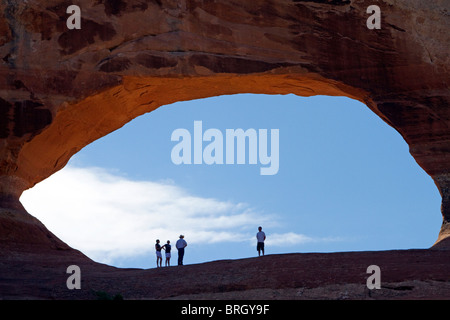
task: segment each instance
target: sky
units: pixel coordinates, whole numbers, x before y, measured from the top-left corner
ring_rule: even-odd
[[[95,261],[126,268],[156,268],[155,240],[176,242],[181,233],[188,244],[184,260],[185,265],[225,259],[237,259],[257,256],[256,237],[258,225],[266,232],[266,254],[306,252],[326,252],[428,248],[436,240],[442,220],[439,193],[431,178],[420,168],[408,151],[408,146],[399,133],[385,123],[362,103],[345,97],[238,94],[176,103],[164,106],[131,121],[123,127],[85,147],[71,159],[65,168],[23,193],[21,200],[28,212],[39,219],[58,237],[74,248],[80,250]],[[261,168],[269,166],[258,152],[255,164],[249,163],[249,151],[243,164],[226,164],[226,129],[255,129],[258,143],[268,141],[267,156],[276,154],[276,141],[271,139],[271,132],[278,132],[278,170],[276,174],[262,175]],[[211,153],[211,147],[222,135],[224,164],[194,163],[194,142],[206,132],[215,133],[215,139],[202,142],[203,155],[209,145],[209,155],[219,157],[218,147]],[[184,139],[172,139],[173,132],[188,132],[191,136],[191,164],[177,164],[172,154]],[[200,136],[194,128],[196,121],[201,121],[202,129]],[[177,254],[173,252],[171,265],[176,265]],[[267,138],[258,129],[267,129]]]

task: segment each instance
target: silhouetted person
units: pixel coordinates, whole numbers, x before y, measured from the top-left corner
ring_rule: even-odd
[[[184,239],[184,235],[180,235],[179,238],[180,238],[176,243],[176,247],[178,251],[178,265],[183,265],[184,249],[187,245],[186,241]]]
[[[161,247],[165,250],[166,261],[165,259],[165,266],[170,266],[171,251],[171,247],[170,242],[171,241],[167,240],[167,243]]]
[[[258,255],[259,257],[262,250],[262,255],[264,255],[264,242],[266,238],[266,236],[264,232],[263,233],[262,228],[260,225],[258,228],[259,232],[256,234],[257,242],[257,247]]]
[[[161,267],[162,265],[162,259],[161,248],[160,241],[158,238],[156,241],[155,247],[157,259],[156,261],[157,267]]]

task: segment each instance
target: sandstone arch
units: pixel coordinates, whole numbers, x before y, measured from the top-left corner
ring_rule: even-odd
[[[443,223],[438,239],[439,247],[450,234],[450,131],[448,56],[449,5],[446,1],[394,0],[377,1],[382,13],[381,30],[368,30],[366,26],[366,9],[374,1],[278,0],[236,1],[166,0],[118,0],[78,1],[82,11],[81,30],[67,30],[65,9],[72,3],[63,0],[16,2],[2,0],[0,4],[0,141],[0,205],[2,209],[2,243],[7,246],[17,242],[65,246],[25,212],[19,201],[22,192],[63,167],[73,154],[89,143],[117,129],[135,117],[167,103],[233,93],[250,93],[346,96],[361,101],[402,135],[419,165],[433,178],[442,196]]]

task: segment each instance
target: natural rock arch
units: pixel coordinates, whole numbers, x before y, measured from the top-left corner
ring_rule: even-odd
[[[361,101],[402,135],[419,165],[433,178],[442,196],[443,223],[438,242],[450,235],[450,121],[448,80],[449,6],[445,1],[397,0],[378,1],[382,14],[381,30],[368,30],[366,9],[373,1],[278,0],[236,1],[221,0],[213,1],[187,0],[78,1],[81,8],[81,30],[68,30],[66,26],[66,8],[73,3],[64,0],[13,2],[2,0],[0,4],[0,82],[0,193],[2,244],[7,246],[18,242],[65,246],[25,212],[19,201],[22,192],[64,167],[72,155],[91,142],[119,128],[137,116],[173,102],[236,93],[296,94],[301,96],[322,95],[346,96]],[[34,230],[24,235],[24,230]]]

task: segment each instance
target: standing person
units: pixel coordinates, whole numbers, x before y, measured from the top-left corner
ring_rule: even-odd
[[[178,251],[178,265],[183,265],[184,249],[187,245],[186,241],[184,239],[184,235],[180,235],[179,238],[179,239],[176,243],[176,247]]]
[[[157,267],[161,267],[162,265],[162,259],[161,248],[160,241],[158,238],[156,241],[155,247],[157,259],[156,261]]]
[[[264,255],[264,242],[266,238],[266,236],[264,232],[263,233],[262,228],[260,225],[258,228],[259,232],[256,234],[257,242],[257,246],[258,256],[260,256],[260,252],[262,251],[262,255]]]
[[[162,249],[164,249],[166,253],[165,254],[166,258],[165,262],[165,266],[170,266],[171,251],[171,247],[170,242],[168,239],[166,244],[162,246]]]

